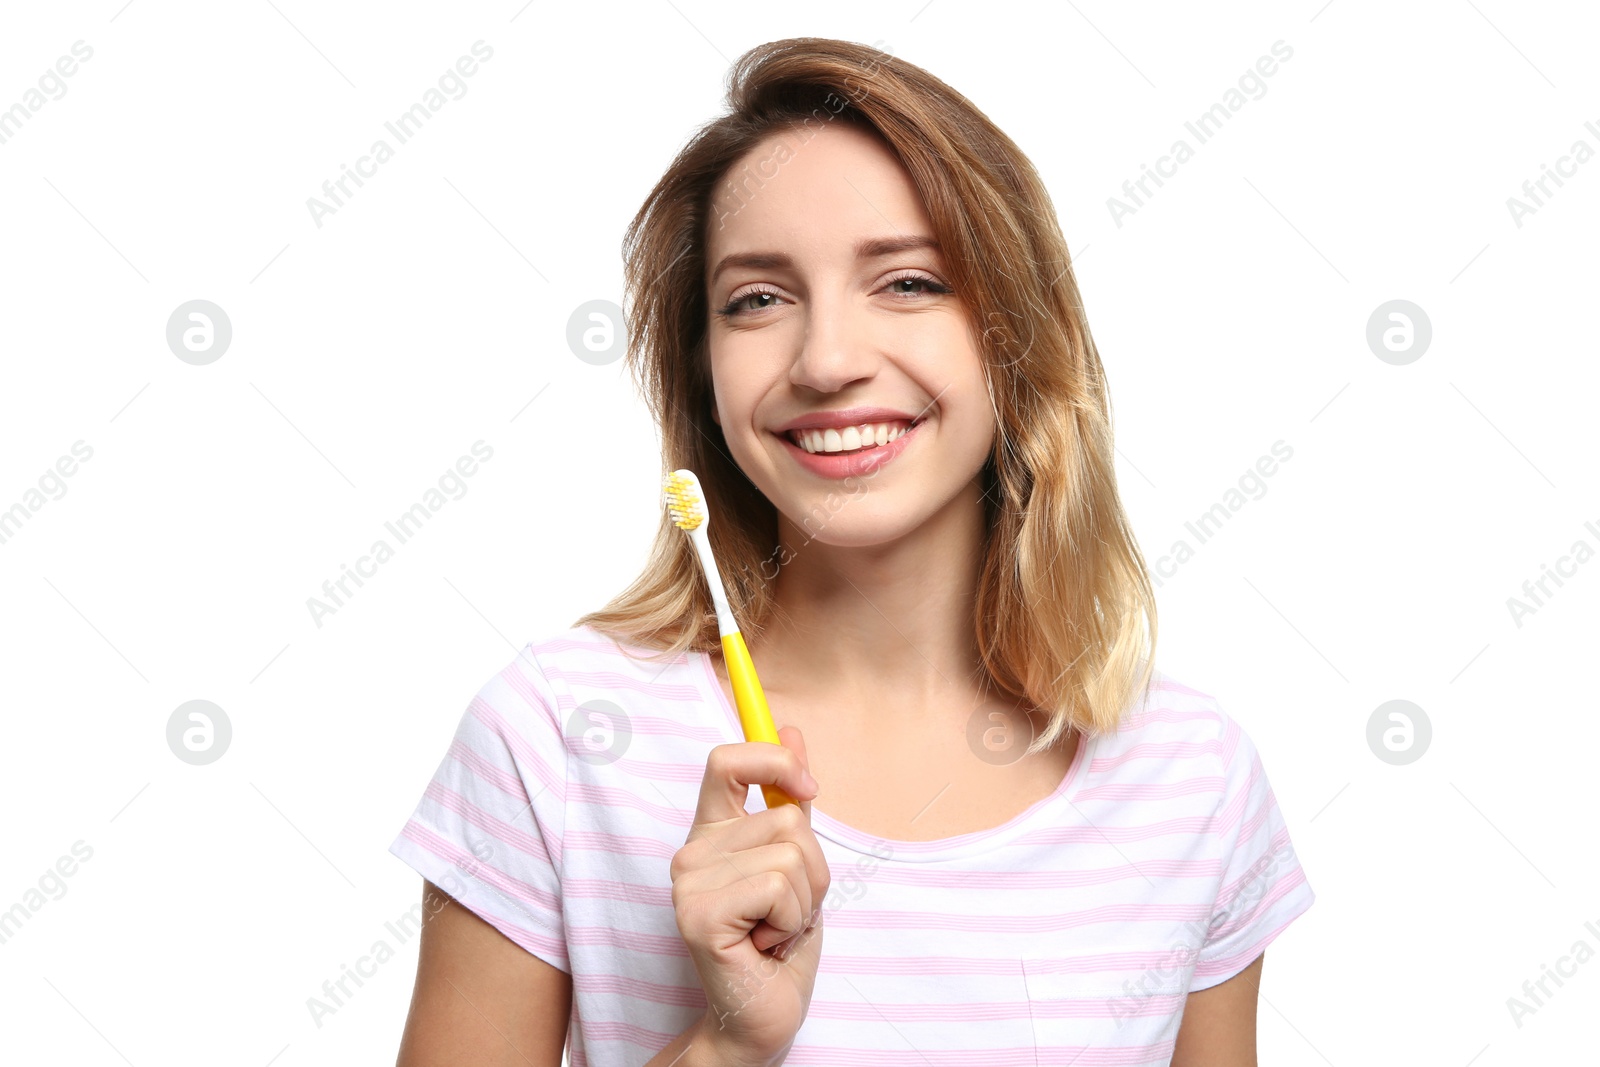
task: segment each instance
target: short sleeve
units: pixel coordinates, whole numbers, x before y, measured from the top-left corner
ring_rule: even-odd
[[[1256,747],[1242,727],[1219,709],[1223,725],[1220,751],[1225,787],[1224,797],[1211,825],[1221,850],[1223,872],[1205,941],[1199,952],[1190,987],[1191,992],[1219,984],[1247,968],[1290,923],[1309,908],[1316,898],[1296,855],[1290,836]]]
[[[464,711],[449,748],[417,806],[389,851],[530,953],[570,974],[562,902],[562,840],[565,828],[567,754],[554,695],[529,646],[483,686]]]

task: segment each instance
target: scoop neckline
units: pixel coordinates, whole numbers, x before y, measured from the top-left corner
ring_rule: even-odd
[[[923,841],[899,840],[866,833],[832,817],[813,803],[811,817],[813,832],[845,848],[880,861],[931,862],[964,857],[998,848],[1032,829],[1075,791],[1088,763],[1088,751],[1098,737],[1080,732],[1078,744],[1067,770],[1053,791],[999,826],[952,836]],[[732,741],[743,741],[743,728],[737,713],[722,688],[708,652],[691,650],[690,655],[699,660],[704,685],[717,705],[721,707],[732,730]]]

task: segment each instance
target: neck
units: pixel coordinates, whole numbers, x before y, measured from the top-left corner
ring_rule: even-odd
[[[973,603],[985,546],[985,517],[980,483],[976,480],[913,532],[889,545],[844,547],[806,539],[804,533],[780,518],[781,531],[792,556],[775,578],[774,595],[778,609],[755,657],[762,663],[763,681],[776,690],[844,692],[873,710],[875,719],[896,723],[926,720],[931,708],[972,708],[985,689],[974,632]]]

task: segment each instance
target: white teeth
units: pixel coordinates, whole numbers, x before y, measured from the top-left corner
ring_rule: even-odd
[[[851,451],[862,448],[881,446],[897,439],[911,428],[911,423],[904,421],[868,424],[837,429],[803,429],[790,432],[790,438],[809,453],[821,453]]]

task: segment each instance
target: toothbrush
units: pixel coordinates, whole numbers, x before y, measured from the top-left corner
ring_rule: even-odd
[[[745,739],[778,744],[779,740],[755,667],[727,600],[725,588],[708,540],[709,512],[697,475],[687,469],[678,469],[664,479],[664,500],[673,522],[688,534],[701,562],[716,610],[723,654]],[[776,786],[762,783],[761,787],[768,809],[797,802]]]

